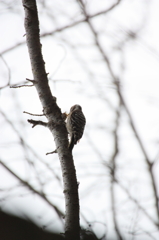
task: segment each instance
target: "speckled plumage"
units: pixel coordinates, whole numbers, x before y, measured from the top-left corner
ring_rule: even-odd
[[[86,122],[85,116],[84,115],[82,111],[82,109],[80,105],[75,105],[71,107],[69,115],[68,115],[66,124],[67,130],[70,135],[70,139],[69,148],[72,152],[72,150],[74,146],[82,137],[84,130]]]

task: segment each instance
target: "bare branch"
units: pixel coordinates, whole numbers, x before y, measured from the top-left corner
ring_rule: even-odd
[[[42,105],[44,113],[48,120],[49,125],[48,125],[51,132],[53,134],[58,154],[60,160],[63,178],[64,185],[65,203],[66,208],[65,227],[65,233],[66,239],[72,240],[74,239],[79,240],[80,238],[79,231],[80,233],[79,222],[79,206],[78,187],[75,169],[72,155],[68,148],[68,139],[66,127],[64,122],[60,108],[56,105],[56,98],[52,96],[50,88],[49,89],[47,74],[45,70],[44,62],[43,57],[41,52],[41,48],[39,31],[39,23],[36,2],[35,0],[23,0],[23,5],[28,6],[24,8],[25,14],[25,21],[26,39],[30,58],[32,69],[34,79],[37,81],[35,85],[37,91]]]
[[[150,221],[157,227],[159,227],[159,223],[152,218],[147,212],[143,206],[132,196],[131,195],[129,192],[129,190],[122,185],[116,178],[115,180],[116,182],[119,186],[128,196],[138,207],[141,211],[142,209],[142,211],[145,215],[146,216],[147,216]]]
[[[8,73],[8,83],[5,83],[7,84],[1,87],[0,88],[1,89],[2,89],[10,85],[11,75],[10,69],[7,63],[1,53],[0,56],[7,69]]]
[[[15,88],[28,87],[33,87],[35,85],[11,85],[10,88]]]
[[[158,199],[157,188],[154,175],[153,176],[152,168],[152,164],[150,159],[145,148],[137,130],[135,126],[133,118],[128,107],[126,103],[120,87],[120,83],[119,79],[114,73],[110,63],[109,59],[102,46],[100,43],[98,34],[95,29],[86,11],[85,5],[82,0],[79,0],[81,3],[83,7],[83,13],[87,20],[88,25],[92,32],[94,36],[94,39],[96,46],[101,54],[109,71],[111,77],[114,84],[117,88],[117,90],[118,96],[129,118],[130,124],[133,131],[135,135],[139,145],[145,158],[146,164],[147,164],[151,180],[155,198],[155,202],[158,219],[159,222],[159,212]]]
[[[121,103],[119,103],[119,106],[117,110],[116,111],[115,127],[113,132],[114,140],[114,151],[112,157],[110,161],[111,171],[111,187],[110,185],[112,207],[113,217],[113,218],[115,229],[116,232],[119,240],[122,240],[123,238],[120,232],[119,226],[118,225],[117,216],[115,200],[115,191],[116,167],[116,160],[119,150],[118,141],[119,143],[118,135],[119,123],[120,119]]]
[[[87,18],[82,18],[84,19],[79,20],[64,26],[51,31],[51,32],[44,33],[39,36],[44,37],[51,35],[54,35],[55,33],[64,31],[66,29],[71,28],[77,25],[87,21]],[[117,0],[117,2],[115,3],[109,8],[94,14],[90,15],[89,14],[89,18],[94,18],[100,15],[106,14],[107,13],[114,9],[121,1],[122,0]],[[6,54],[6,53],[11,51],[20,46],[25,44],[26,42],[27,41],[22,41],[4,50],[0,53],[0,55]],[[26,36],[26,34],[23,35]]]
[[[31,185],[26,181],[21,178],[16,174],[5,164],[0,160],[0,164],[10,173],[18,180],[22,183],[21,184],[25,186],[34,193],[38,195],[46,201],[55,211],[61,220],[63,220],[64,216],[64,215],[58,208],[58,207],[51,203],[44,194],[39,192],[35,189],[34,189],[32,185]]]
[[[2,51],[0,54],[1,55],[5,54],[11,51],[20,46],[25,44],[26,41],[21,41],[23,42],[20,42],[16,44],[15,44],[12,46]]]
[[[33,80],[26,78],[26,80],[34,84],[32,85],[25,85],[27,84],[19,85],[15,84],[10,86],[10,88],[17,88],[26,87],[30,87],[34,86],[35,83],[36,85],[37,81],[35,80]]]
[[[36,80],[33,80],[26,78],[26,80],[33,83],[34,84],[38,83],[37,82]]]
[[[57,149],[54,150],[54,151],[46,153],[46,155],[57,153]]]
[[[23,112],[23,113],[28,114],[34,116],[46,116],[43,114],[34,114],[24,111]]]
[[[33,124],[32,128],[33,128],[38,125],[45,126],[43,127],[48,127],[48,123],[42,121],[38,121],[30,119],[26,120],[31,124]]]
[[[37,154],[25,141],[25,140],[20,133],[15,127],[14,125],[1,110],[0,112],[5,119],[8,124],[9,124],[12,129],[17,135],[20,141],[20,142],[24,149],[26,149],[26,148],[32,153],[34,157],[38,159],[42,164],[47,167],[47,171],[48,169],[54,176],[58,181],[59,182],[60,182],[60,178],[59,177],[51,167],[38,155]]]

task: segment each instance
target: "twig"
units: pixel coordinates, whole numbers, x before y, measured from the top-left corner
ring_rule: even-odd
[[[139,145],[145,158],[146,163],[148,167],[151,180],[154,194],[155,200],[155,204],[157,213],[158,221],[159,223],[159,212],[158,199],[157,188],[154,175],[152,169],[152,164],[150,159],[145,148],[137,130],[135,126],[134,121],[127,105],[124,98],[121,90],[120,87],[118,78],[116,77],[114,73],[107,55],[106,54],[101,45],[99,39],[98,34],[95,29],[92,23],[89,18],[89,15],[87,14],[85,6],[82,0],[79,0],[83,6],[83,12],[87,20],[88,25],[90,28],[94,36],[94,40],[96,45],[104,60],[111,76],[114,84],[115,84],[117,88],[117,92],[122,105],[124,108],[129,118],[130,124],[131,127],[135,135]]]
[[[115,188],[116,170],[116,159],[118,155],[119,151],[119,142],[118,131],[120,122],[119,121],[120,119],[121,103],[120,101],[118,109],[116,111],[115,127],[113,132],[114,138],[114,152],[110,161],[111,171],[111,187],[110,185],[111,196],[112,208],[113,218],[115,229],[117,235],[119,240],[122,240],[123,238],[121,234],[120,229],[118,225],[119,225],[117,219],[116,207],[115,200]]]
[[[50,165],[45,162],[30,146],[26,143],[24,138],[22,137],[20,133],[15,127],[13,124],[13,122],[7,118],[7,117],[1,110],[0,112],[6,121],[18,137],[20,141],[20,142],[24,149],[26,148],[32,153],[35,158],[39,160],[43,165],[44,163],[44,167],[45,165],[50,172],[51,170],[51,172],[59,182],[60,184],[60,179],[59,177],[50,166]]]
[[[145,215],[146,216],[150,219],[148,220],[152,220],[150,221],[157,227],[159,227],[159,223],[153,219],[151,215],[148,214],[148,213],[143,206],[141,206],[139,202],[131,195],[128,189],[124,186],[116,179],[115,180],[115,181],[122,190],[127,194],[130,199],[131,200],[137,205],[140,210],[142,210],[142,211]]]
[[[17,85],[11,85],[10,88],[16,88],[27,87],[31,87],[35,85],[21,85],[15,86]]]
[[[54,208],[55,211],[58,215],[61,220],[63,219],[64,215],[58,208],[58,207],[51,203],[43,193],[41,193],[34,188],[33,187],[32,185],[31,185],[26,181],[21,178],[7,166],[0,160],[0,164],[7,170],[17,179],[25,186],[34,193],[35,193],[44,199],[50,206]]]
[[[53,152],[49,152],[45,154],[47,155],[57,153],[57,149],[59,148],[55,149]]]
[[[43,114],[34,114],[24,111],[22,112],[33,116],[46,116]]]
[[[38,83],[37,82],[36,80],[33,80],[26,78],[26,80],[33,83],[34,84]]]
[[[8,83],[5,85],[1,87],[0,88],[1,89],[2,89],[10,85],[11,76],[11,72],[9,67],[7,63],[1,53],[0,56],[6,67],[8,71]]]
[[[14,84],[16,85],[11,85],[10,88],[17,88],[26,87],[30,87],[35,86],[33,85],[37,83],[37,81],[36,80],[32,80],[27,78],[25,79],[33,84],[32,85],[28,85],[24,84],[22,85]]]
[[[48,127],[48,123],[42,121],[38,121],[30,119],[26,120],[31,124],[33,124],[32,128],[33,128],[38,125],[42,125],[43,126]]]
[[[61,32],[68,28],[70,28],[82,23],[83,22],[84,22],[88,19],[84,18],[83,19],[75,21],[76,22],[60,27],[62,28],[58,28],[50,32],[45,33],[41,34],[41,37],[45,37],[46,36],[55,34],[57,32]],[[92,15],[89,15],[89,18],[94,18],[107,13],[112,10],[119,4],[121,0],[119,0],[109,8],[106,9],[102,11],[96,13]],[[13,50],[14,49],[24,44],[26,44],[26,41],[21,41],[23,42],[20,42],[12,46],[7,49],[4,50],[0,53],[1,55]],[[27,33],[23,34],[26,35],[26,34]]]

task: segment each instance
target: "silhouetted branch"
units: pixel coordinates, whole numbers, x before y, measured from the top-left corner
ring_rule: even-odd
[[[11,72],[9,67],[6,61],[2,55],[1,53],[0,56],[0,57],[5,65],[7,69],[8,73],[8,83],[5,83],[7,84],[1,87],[0,88],[1,89],[2,89],[10,85],[11,76]]]
[[[34,116],[44,116],[44,114],[34,114],[24,111],[23,112],[23,113],[28,114]]]
[[[88,20],[86,19],[88,18],[84,18],[80,20],[79,20],[64,26],[56,29],[49,32],[44,33],[40,35],[42,39],[42,37],[45,37],[50,35],[54,35],[55,33],[64,31],[66,29],[71,28]],[[117,0],[117,2],[108,8],[102,11],[96,13],[92,15],[89,15],[89,19],[90,18],[98,17],[100,15],[105,14],[109,12],[115,8],[121,1],[122,0]],[[1,55],[5,54],[26,43],[26,41],[21,41],[23,42],[20,42],[2,51],[0,54]]]
[[[5,112],[0,111],[1,115],[3,116],[5,120],[9,125],[15,133],[19,139],[20,143],[20,144],[23,148],[24,150],[27,149],[29,150],[31,154],[33,154],[34,157],[40,161],[43,165],[47,167],[47,171],[48,169],[51,173],[58,181],[60,184],[60,179],[58,175],[55,172],[46,161],[45,161],[38,155],[37,154],[27,143],[20,133],[21,132],[17,130],[14,125],[7,117],[4,113]]]
[[[113,218],[115,229],[116,232],[119,240],[123,240],[123,238],[120,232],[120,230],[118,224],[117,218],[116,203],[115,191],[116,173],[116,159],[118,155],[119,151],[119,144],[118,131],[119,127],[120,119],[121,103],[119,103],[119,106],[117,110],[116,111],[115,125],[113,133],[114,143],[114,149],[113,154],[110,160],[111,172],[111,183],[110,190],[112,206]]]
[[[157,188],[154,175],[152,171],[152,164],[150,159],[145,148],[137,130],[135,126],[133,118],[128,107],[126,103],[120,87],[120,83],[119,78],[115,75],[110,63],[109,59],[102,46],[100,43],[99,38],[98,32],[95,29],[87,13],[84,2],[81,0],[79,0],[83,6],[83,13],[87,20],[88,25],[91,30],[93,34],[95,43],[97,47],[97,48],[101,54],[106,65],[106,66],[108,69],[113,82],[117,89],[118,96],[121,102],[121,103],[125,110],[129,118],[130,124],[131,127],[135,135],[139,145],[145,158],[146,163],[148,167],[150,176],[151,178],[152,185],[155,198],[155,203],[158,220],[159,222],[159,214],[158,199]]]
[[[20,181],[22,185],[23,185],[33,192],[34,193],[38,195],[46,201],[55,211],[61,220],[64,218],[64,214],[58,209],[58,207],[51,203],[43,193],[41,193],[35,189],[34,189],[32,185],[31,185],[26,181],[21,178],[14,172],[5,164],[0,159],[0,164],[10,173],[18,180]]]
[[[32,67],[33,77],[36,81],[35,87],[39,96],[39,98],[43,107],[43,111],[48,121],[48,125],[49,129],[53,135],[61,165],[64,186],[65,204],[66,209],[65,224],[65,237],[69,240],[80,239],[79,216],[79,207],[78,186],[77,182],[75,169],[72,155],[68,148],[68,139],[66,127],[63,119],[62,114],[60,109],[56,103],[56,97],[52,96],[50,88],[49,89],[47,74],[45,70],[44,62],[41,50],[39,23],[36,2],[35,0],[23,0],[22,2],[24,6],[25,18],[26,41],[27,43],[31,64]]]
[[[45,126],[43,127],[48,127],[48,123],[42,121],[38,121],[30,119],[28,119],[28,122],[31,124],[33,124],[32,128],[33,128],[38,125]]]
[[[115,180],[119,187],[127,194],[131,201],[132,201],[137,205],[140,210],[142,210],[142,211],[145,215],[157,228],[159,227],[159,223],[152,218],[151,215],[149,215],[143,206],[132,196],[127,188],[125,188],[117,179]]]

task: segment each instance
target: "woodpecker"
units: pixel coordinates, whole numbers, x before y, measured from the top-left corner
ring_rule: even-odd
[[[70,136],[70,139],[69,148],[71,152],[74,146],[82,137],[84,130],[86,122],[86,120],[84,114],[83,114],[81,106],[76,104],[77,105],[72,106],[68,115],[66,125],[67,130]]]

